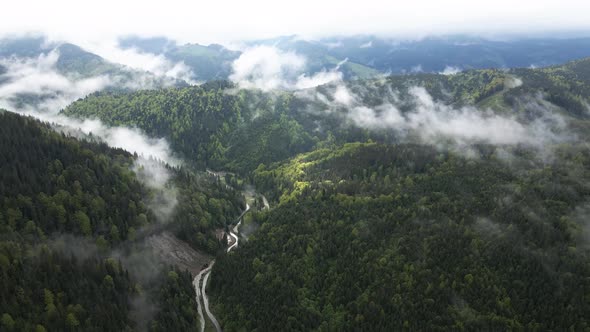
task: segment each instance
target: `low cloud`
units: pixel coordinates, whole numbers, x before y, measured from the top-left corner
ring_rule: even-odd
[[[274,47],[266,46],[257,46],[249,49],[243,52],[241,56],[233,62],[232,66],[233,72],[230,77],[231,80],[238,83],[245,88],[258,88],[264,90],[270,90],[280,88],[285,88],[287,84],[284,78],[296,76],[304,69],[305,63],[305,58],[294,53],[290,52],[284,52]]]
[[[132,168],[138,178],[147,188],[151,189],[152,194],[146,198],[148,207],[154,212],[160,222],[168,222],[177,204],[177,190],[172,183],[172,171],[165,165],[178,166],[182,163],[175,158],[167,141],[162,138],[151,138],[144,134],[140,129],[124,127],[110,127],[95,119],[86,119],[82,120],[74,119],[58,114],[30,112],[25,112],[25,114],[34,116],[44,121],[56,124],[56,129],[72,135],[78,135],[84,138],[90,135],[106,143],[111,147],[120,148],[138,155]]]
[[[51,235],[48,240],[49,247],[67,257],[74,257],[80,261],[84,261],[98,254],[99,250],[95,242],[89,238],[76,236],[68,233],[57,233]]]
[[[517,77],[513,76],[508,76],[510,77],[507,77],[504,83],[505,87],[510,89],[522,86],[523,83],[521,79]]]
[[[343,45],[342,41],[338,41],[334,42],[324,42],[323,45],[324,45],[331,49],[342,47]]]
[[[139,180],[143,182],[148,188],[152,189],[153,195],[149,198],[148,205],[155,214],[158,219],[162,222],[168,222],[170,219],[178,202],[177,197],[178,193],[176,187],[172,184],[171,179],[172,174],[163,162],[150,158],[141,157],[137,159],[134,165],[134,170]]]
[[[342,80],[342,73],[335,71],[321,71],[309,77],[304,74],[300,75],[294,85],[294,89],[306,89],[314,87],[336,81]]]
[[[142,52],[135,48],[128,48],[124,49],[120,48],[116,42],[105,43],[90,45],[89,49],[107,60],[114,63],[121,64],[132,69],[151,73],[158,77],[166,78],[174,80],[181,80],[191,84],[198,84],[195,80],[195,73],[183,62],[173,62],[168,59],[162,54],[157,55],[155,54]]]
[[[167,69],[167,71],[154,69],[154,72],[138,71],[130,68],[117,71],[88,77],[81,73],[72,73],[64,74],[56,67],[61,55],[57,48],[36,57],[30,58],[0,58],[0,107],[12,110],[20,110],[33,109],[37,111],[54,113],[70,104],[70,103],[91,93],[109,88],[117,88],[134,90],[141,89],[151,89],[175,85],[180,78],[184,78],[184,70],[181,64],[177,64]]]
[[[490,111],[482,111],[469,107],[458,109],[439,103],[435,102],[425,89],[420,87],[412,87],[409,92],[416,102],[416,109],[404,116],[403,126],[417,131],[424,141],[434,142],[440,136],[451,137],[463,143],[474,142],[484,142],[498,145],[524,143],[535,144],[533,140],[537,135],[529,128],[514,119],[497,115]]]
[[[94,119],[87,119],[83,120],[70,118],[59,114],[59,111],[72,102],[89,94],[113,86],[113,81],[108,75],[103,75],[81,79],[71,78],[60,73],[56,68],[56,64],[59,59],[59,52],[54,50],[46,54],[42,54],[36,58],[8,58],[0,59],[0,64],[7,69],[0,76],[0,107],[33,117],[81,132],[86,135],[91,133],[100,138],[111,146],[124,149],[147,157],[152,156],[157,159],[162,160],[172,165],[177,165],[179,161],[172,157],[168,143],[163,139],[148,138],[142,131],[136,128],[116,127],[105,126],[101,121]]]
[[[334,101],[342,105],[347,106],[352,106],[353,104],[358,102],[356,96],[355,96],[347,89],[345,85],[338,85],[335,90],[333,94]]]
[[[141,233],[170,221],[177,204],[177,191],[172,180],[173,174],[168,165],[177,166],[181,163],[173,154],[167,141],[161,138],[150,138],[137,128],[117,127],[110,127],[95,119],[75,119],[64,116],[58,112],[72,102],[89,94],[109,87],[140,88],[161,86],[155,75],[133,73],[133,80],[126,76],[129,72],[116,76],[112,74],[83,78],[73,72],[72,76],[61,73],[56,66],[60,56],[57,49],[33,58],[0,58],[0,107],[53,124],[54,129],[82,139],[94,139],[107,143],[110,147],[121,148],[138,155],[131,167],[137,177],[150,191],[144,201],[149,209],[153,212],[160,224],[149,226],[136,231]],[[169,264],[151,253],[150,248],[138,243],[134,243],[132,253],[125,250],[127,242],[116,250],[103,253],[92,240],[67,234],[52,235],[48,242],[52,248],[68,256],[73,255],[82,261],[95,256],[105,257],[112,256],[123,262],[127,271],[143,285],[156,285],[161,279],[161,263]],[[142,293],[132,299],[130,317],[135,320],[140,328],[145,329],[158,310],[147,293]],[[156,74],[178,79],[183,69],[176,66],[155,70]],[[164,82],[173,82],[172,78]]]
[[[26,107],[26,103],[30,107],[34,106],[46,111],[63,108],[71,102],[90,93],[103,89],[112,85],[112,81],[109,76],[103,75],[75,80],[67,77],[58,72],[56,65],[59,58],[59,52],[54,50],[46,54],[42,54],[36,58],[8,58],[0,59],[0,65],[6,69],[0,76],[0,107],[15,109]]]
[[[410,71],[412,73],[421,73],[423,72],[423,68],[421,64],[420,64],[413,66]]]
[[[442,72],[439,72],[439,74],[446,75],[454,75],[462,71],[459,67],[451,66],[446,66]]]
[[[171,172],[162,162],[175,166],[179,165],[180,161],[174,157],[166,140],[159,138],[150,138],[137,128],[117,127],[110,127],[95,119],[75,119],[59,114],[60,110],[74,101],[91,93],[114,85],[113,80],[107,75],[85,78],[74,78],[61,74],[56,68],[56,64],[59,59],[59,52],[55,50],[34,58],[20,59],[16,58],[0,59],[0,64],[7,69],[0,76],[0,107],[55,124],[56,129],[81,138],[93,137],[108,144],[109,146],[123,149],[138,155],[133,169],[144,184],[154,192],[153,196],[148,198],[148,204],[160,221],[167,221],[176,205],[176,191],[170,184]]]
[[[542,150],[548,145],[573,138],[565,134],[566,121],[552,109],[552,105],[539,96],[533,96],[521,101],[521,106],[530,117],[526,119],[498,114],[488,109],[484,110],[471,106],[457,108],[437,101],[422,87],[414,86],[401,98],[399,93],[391,90],[382,96],[381,105],[369,105],[364,102],[364,92],[352,92],[345,84],[337,84],[325,89],[326,93],[297,93],[301,97],[314,100],[327,112],[340,114],[350,123],[356,126],[373,130],[392,130],[402,139],[418,140],[423,143],[441,146],[451,144],[456,147],[467,147],[474,144],[482,143],[498,145],[516,145],[521,144]],[[519,79],[513,78],[512,87],[522,83]]]
[[[360,48],[371,48],[372,46],[372,41],[370,41],[368,42],[363,44],[358,47]]]
[[[339,66],[332,70],[324,70],[310,76],[305,73],[306,63],[306,58],[293,52],[282,51],[275,47],[271,46],[257,46],[244,51],[239,58],[232,63],[232,73],[229,78],[238,84],[243,88],[256,88],[266,91],[278,89],[304,89],[313,87],[342,79],[342,75],[338,70]]]
[[[376,129],[391,128],[403,125],[406,120],[397,109],[390,105],[383,105],[375,108],[370,108],[366,106],[357,106],[351,109],[348,117],[357,125],[361,127],[366,127]]]
[[[91,135],[96,138],[106,143],[111,147],[123,149],[144,158],[151,158],[165,162],[170,165],[175,166],[180,165],[180,161],[175,158],[167,141],[162,138],[151,138],[144,134],[143,131],[137,128],[121,127],[116,126],[112,127],[103,124],[100,120],[94,119],[77,119],[68,117],[61,114],[46,112],[37,112],[33,110],[18,111],[18,113],[40,119],[39,120],[55,124],[55,129],[80,138],[87,138]]]
[[[162,138],[151,138],[144,134],[140,129],[124,127],[110,127],[95,119],[75,119],[54,113],[30,111],[20,111],[21,114],[35,117],[43,121],[54,124],[54,129],[82,139],[93,138],[103,142],[114,148],[120,148],[138,155],[132,167],[139,181],[152,191],[150,196],[145,198],[147,205],[154,213],[160,222],[168,222],[177,204],[177,191],[172,182],[172,171],[166,165],[177,166],[181,165],[181,161],[175,158],[167,141]]]

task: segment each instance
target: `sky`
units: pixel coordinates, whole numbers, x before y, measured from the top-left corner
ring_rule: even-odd
[[[403,1],[387,0],[336,1],[301,0],[295,1],[242,0],[238,1],[218,0],[199,1],[195,0],[138,1],[116,0],[87,1],[82,0],[17,0],[3,4],[3,16],[0,20],[0,36],[28,33],[43,33],[54,39],[71,41],[82,45],[114,39],[122,35],[158,36],[163,35],[181,42],[224,43],[296,34],[304,37],[315,38],[336,35],[370,34],[403,38],[417,38],[427,35],[462,33],[488,36],[514,34],[524,35],[560,31],[590,31],[590,1],[584,0],[496,0],[492,1],[470,0],[421,0]]]

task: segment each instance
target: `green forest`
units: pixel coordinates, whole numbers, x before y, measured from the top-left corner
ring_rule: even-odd
[[[174,150],[180,153],[197,168],[207,167],[235,171],[246,177],[261,164],[267,165],[290,158],[298,154],[334,144],[373,141],[388,143],[399,141],[391,130],[373,130],[353,125],[346,117],[347,107],[340,107],[332,111],[324,111],[325,104],[308,96],[312,93],[280,91],[265,92],[239,89],[235,84],[225,81],[212,81],[199,86],[172,89],[141,91],[133,93],[115,92],[97,92],[75,102],[63,110],[62,114],[82,118],[98,118],[110,125],[126,125],[137,126],[153,137],[168,138]],[[400,99],[401,112],[411,111],[415,106],[408,96],[408,89],[416,86],[423,87],[437,101],[453,107],[472,106],[491,109],[496,113],[513,115],[525,122],[531,121],[534,115],[525,106],[526,98],[541,96],[558,108],[560,114],[570,119],[570,130],[583,137],[587,136],[589,126],[588,99],[590,92],[590,58],[557,66],[538,69],[523,69],[501,70],[495,69],[471,70],[452,75],[431,74],[395,75],[380,79],[348,81],[345,86],[366,106],[377,106],[392,97],[392,91],[396,91],[395,97]],[[324,93],[334,87],[328,85],[316,87],[314,93]],[[510,86],[515,78],[521,81],[519,86]]]
[[[140,156],[107,146],[96,137],[75,138],[46,123],[7,112],[0,112],[0,266],[1,270],[0,325],[5,330],[124,330],[181,331],[198,329],[199,324],[191,273],[163,262],[151,267],[150,279],[137,274],[137,262],[124,258],[144,253],[143,238],[167,230],[199,252],[215,258],[208,289],[213,310],[225,331],[400,331],[485,330],[582,331],[590,329],[590,150],[587,142],[590,125],[590,58],[545,68],[468,70],[452,75],[422,73],[340,82],[298,91],[246,90],[231,82],[215,81],[196,86],[154,90],[95,92],[67,106],[61,113],[78,119],[97,118],[108,125],[137,127],[153,138],[164,138],[186,163],[177,168],[152,159],[174,175],[169,185],[176,188],[178,203],[165,223],[150,206],[151,199],[167,194],[146,186],[134,166]],[[357,106],[382,111],[384,105],[394,105],[400,119],[410,120],[420,106],[414,88],[425,89],[434,107],[447,113],[503,120],[523,127],[528,140],[497,144],[484,140],[463,141],[442,135],[426,141],[420,134],[425,126],[400,130],[384,125],[363,126],[350,111]],[[247,203],[241,193],[252,185],[269,200],[271,209],[256,208],[246,214],[238,249],[226,253],[227,240],[218,238],[215,231],[228,230]],[[206,175],[206,170],[234,172],[219,178]]]
[[[273,195],[277,206],[270,211],[251,216],[260,228],[239,251],[220,259],[215,267],[211,287],[218,300],[216,308],[225,321],[225,330],[380,330],[558,330],[565,326],[573,330],[587,330],[590,312],[588,275],[590,271],[585,235],[574,212],[577,205],[587,203],[590,156],[588,149],[567,149],[560,154],[560,161],[550,165],[540,164],[516,174],[490,151],[479,160],[467,160],[452,153],[442,153],[426,146],[356,143],[301,155],[270,168],[260,167],[254,172],[255,183]]]
[[[231,221],[238,214],[241,204],[239,197],[216,182],[182,169],[169,169],[175,174],[174,181],[179,188],[178,204],[170,222],[162,225],[150,208],[148,198],[159,194],[141,183],[131,167],[137,157],[119,149],[114,149],[91,138],[80,140],[55,131],[49,124],[1,110],[0,118],[0,178],[0,279],[2,284],[0,298],[1,325],[3,330],[24,331],[86,330],[101,331],[120,331],[137,329],[139,321],[151,330],[197,330],[196,306],[191,274],[152,258],[147,260],[155,271],[152,278],[132,274],[122,262],[127,254],[150,256],[139,240],[151,232],[166,229],[175,232],[189,244],[202,251],[214,253],[224,246],[215,237],[213,229],[225,226],[226,219]],[[146,310],[142,307],[152,307],[152,315],[140,318],[151,320],[147,323],[132,317],[138,313]]]

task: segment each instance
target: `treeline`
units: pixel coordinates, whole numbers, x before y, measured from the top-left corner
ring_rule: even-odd
[[[375,107],[391,101],[403,112],[411,112],[416,105],[409,88],[416,86],[424,87],[435,101],[457,108],[475,106],[527,122],[558,114],[574,139],[533,151],[521,146],[469,146],[476,158],[411,141],[411,135],[402,140],[390,129],[372,130],[353,124],[342,105],[326,110],[335,86],[326,85],[304,92],[264,92],[240,90],[230,83],[216,82],[197,87],[126,94],[95,94],[68,107],[64,114],[86,117],[96,116],[111,124],[136,125],[155,137],[167,137],[175,148],[198,166],[230,170],[249,177],[272,202],[272,211],[252,213],[251,222],[261,225],[237,251],[218,259],[212,273],[211,290],[216,310],[225,330],[514,330],[588,330],[590,277],[584,218],[579,211],[589,200],[590,155],[584,145],[590,125],[587,112],[590,63],[587,59],[546,69],[472,70],[453,75],[419,74],[345,83],[360,104]]]
[[[108,247],[127,239],[134,230],[154,221],[154,214],[148,210],[143,201],[148,193],[131,171],[133,156],[123,150],[110,148],[104,144],[97,144],[86,141],[80,141],[52,131],[50,127],[30,118],[27,118],[3,111],[0,115],[0,137],[3,143],[0,147],[0,223],[2,233],[19,232],[33,240],[42,240],[45,235],[55,232],[64,232],[96,238],[100,245]]]
[[[13,241],[2,240],[0,244],[0,261],[1,277],[0,298],[1,326],[4,331],[75,331],[79,330],[98,331],[120,331],[131,330],[134,324],[128,317],[130,309],[129,300],[135,292],[134,285],[127,273],[117,261],[93,258],[80,261],[74,256],[68,256],[47,246],[30,248],[26,245]]]
[[[96,93],[74,103],[64,110],[64,114],[83,118],[96,117],[111,125],[137,126],[153,137],[165,137],[170,141],[173,148],[198,167],[231,170],[246,176],[259,165],[285,160],[297,154],[333,144],[368,141],[389,142],[397,140],[395,131],[370,129],[351,123],[346,107],[328,110],[321,99],[314,99],[313,95],[318,92],[329,99],[335,87],[329,84],[312,90],[300,92],[268,92],[241,90],[232,83],[220,81],[207,83],[200,86],[129,93],[113,92]],[[590,65],[588,59],[543,69],[515,69],[506,71],[497,69],[471,70],[452,75],[426,74],[390,76],[384,79],[348,81],[346,86],[364,106],[376,107],[392,100],[403,113],[415,109],[415,101],[409,94],[409,87],[423,86],[436,101],[458,108],[465,106],[481,105],[482,110],[490,108],[498,112],[518,114],[521,121],[534,120],[522,109],[522,99],[526,97],[536,98],[541,97],[563,109],[564,113],[580,121],[587,119],[588,97],[590,82],[585,71]]]
[[[260,167],[254,174],[256,184],[276,200],[271,212],[255,214],[254,220],[262,225],[236,253],[219,258],[213,269],[211,292],[225,330],[372,330],[377,331],[408,330],[461,330],[564,329],[583,330],[589,328],[590,307],[585,304],[588,295],[590,266],[580,222],[575,216],[576,207],[588,201],[590,191],[584,184],[589,178],[590,154],[586,149],[568,148],[561,152],[556,162],[548,165],[540,163],[515,170],[508,167],[492,147],[480,147],[480,159],[471,159],[419,145],[385,145],[372,143],[343,145],[336,150],[319,150],[271,167]],[[533,161],[527,151],[514,150],[515,165],[529,165]]]
[[[123,261],[126,255],[145,255],[141,237],[169,228],[197,249],[214,253],[224,245],[215,237],[215,229],[225,227],[226,220],[232,220],[241,211],[239,195],[206,176],[198,176],[186,169],[169,168],[176,191],[177,202],[169,220],[158,220],[150,199],[161,194],[145,186],[135,174],[133,165],[137,157],[119,149],[111,148],[90,138],[81,140],[53,130],[51,126],[30,118],[7,112],[0,111],[0,201],[0,329],[9,331],[80,330],[103,331],[122,331],[148,328],[155,331],[168,330],[197,330],[198,321],[190,273],[150,260],[151,270],[156,270],[146,277],[140,273],[132,275]],[[112,259],[112,250],[117,250],[119,259]]]
[[[76,139],[53,131],[48,125],[44,125],[35,120],[5,112],[1,115],[0,137],[4,143],[0,148],[0,230],[5,233],[18,232],[31,241],[43,240],[47,234],[65,232],[96,239],[97,246],[107,249],[129,239],[133,240],[138,229],[156,222],[156,218],[146,199],[154,195],[138,179],[133,171],[134,156],[123,150],[110,148],[105,144]],[[171,223],[185,239],[196,247],[213,253],[221,247],[213,234],[215,228],[224,228],[226,220],[234,217],[240,210],[239,194],[226,189],[208,177],[199,177],[187,170],[167,168],[173,175],[173,184],[179,191],[177,195],[178,205],[169,219],[161,222]]]
[[[199,326],[191,273],[172,267],[163,265],[157,268],[160,272],[157,276],[152,276],[149,283],[142,284],[132,277],[120,261],[91,253],[76,253],[73,247],[69,255],[61,249],[46,245],[33,247],[14,241],[1,240],[0,245],[0,270],[2,274],[0,292],[0,326],[3,331],[130,331],[138,330],[165,331],[172,329],[186,331],[196,331]],[[90,250],[89,246],[76,249]],[[66,247],[73,244],[65,242]]]
[[[198,167],[225,168],[242,172],[253,169],[261,162],[271,162],[281,160],[308,149],[313,145],[310,137],[300,128],[299,124],[285,115],[289,108],[290,100],[288,95],[268,96],[262,93],[251,91],[240,91],[229,82],[210,82],[198,87],[193,87],[152,91],[141,91],[129,94],[109,92],[96,93],[72,104],[63,111],[65,115],[80,117],[97,117],[111,125],[138,126],[151,136],[168,138],[174,150],[180,153]]]
[[[562,66],[556,66],[539,69],[517,69],[513,70],[514,74],[522,78],[524,84],[504,96],[505,102],[512,103],[520,95],[542,93],[547,100],[563,108],[566,113],[579,119],[589,119],[588,99],[590,95],[590,58],[586,58],[568,63]]]

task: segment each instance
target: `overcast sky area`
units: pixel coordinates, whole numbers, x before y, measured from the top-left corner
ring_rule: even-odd
[[[511,35],[531,36],[557,32],[562,33],[590,31],[590,1],[584,0],[500,0],[488,1],[466,0],[427,0],[395,1],[391,0],[335,1],[302,0],[294,1],[275,1],[259,0],[237,1],[220,0],[202,1],[191,0],[141,1],[108,0],[96,1],[63,0],[20,0],[5,2],[0,23],[0,34],[5,36],[25,33],[43,33],[54,39],[70,41],[82,45],[110,40],[122,35],[167,36],[180,42],[221,43],[251,39],[258,39],[295,34],[310,38],[316,38],[334,35],[374,34],[381,36],[412,39],[430,35],[462,33],[491,37]]]

